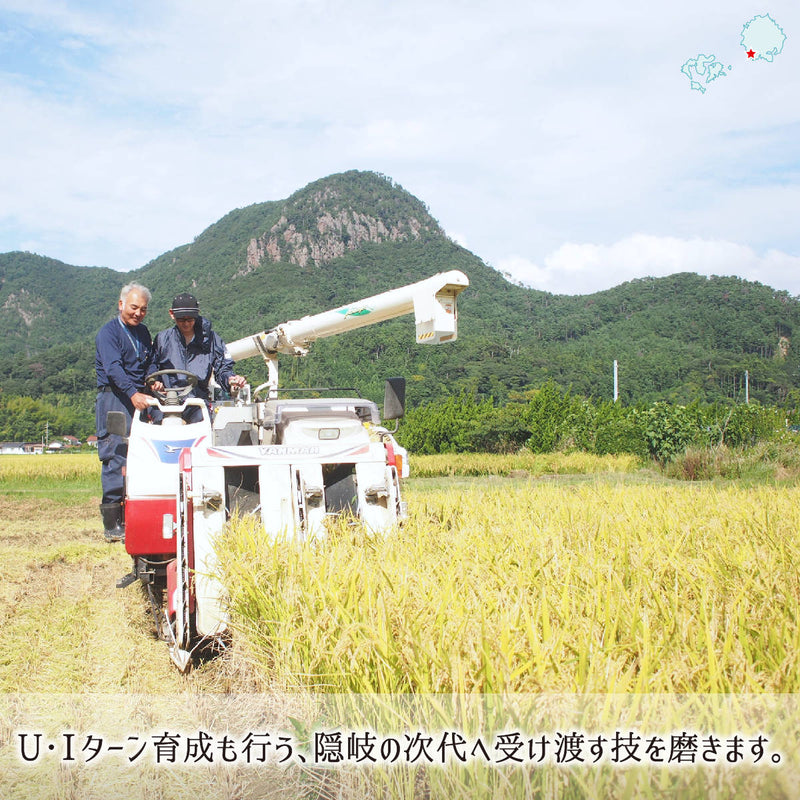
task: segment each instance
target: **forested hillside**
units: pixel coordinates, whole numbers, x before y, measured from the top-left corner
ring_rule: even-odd
[[[73,406],[75,394],[84,396],[87,424],[91,422],[94,334],[115,312],[118,289],[129,280],[141,281],[155,293],[146,323],[154,333],[170,324],[166,309],[176,292],[192,291],[223,337],[232,340],[306,314],[316,313],[447,269],[463,269],[472,283],[459,299],[459,342],[438,348],[415,345],[412,320],[403,318],[315,344],[308,358],[283,364],[284,383],[356,386],[377,400],[385,376],[400,374],[409,378],[408,399],[412,405],[460,392],[501,402],[550,380],[563,389],[594,398],[611,398],[613,360],[618,360],[621,398],[626,402],[742,399],[745,370],[748,374],[751,399],[784,404],[798,386],[798,359],[794,333],[800,329],[800,303],[787,293],[736,278],[705,278],[690,273],[629,282],[607,291],[583,296],[559,296],[517,286],[447,237],[423,203],[382,175],[353,171],[318,180],[283,201],[267,202],[232,211],[195,238],[134,271],[122,274],[106,268],[77,267],[27,253],[0,254],[0,397],[25,396]],[[258,383],[266,377],[263,365],[252,359],[239,365],[242,372]]]

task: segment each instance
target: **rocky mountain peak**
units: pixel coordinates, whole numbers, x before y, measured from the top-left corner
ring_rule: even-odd
[[[280,217],[264,234],[250,238],[247,249],[246,265],[239,274],[250,272],[266,261],[284,261],[303,267],[319,267],[366,244],[415,240],[426,235],[444,235],[443,231],[421,202],[387,178],[376,173],[353,171],[326,178],[311,184],[285,200]]]

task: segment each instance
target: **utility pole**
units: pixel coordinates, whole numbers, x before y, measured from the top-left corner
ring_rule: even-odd
[[[619,395],[618,374],[618,361],[614,359],[613,364],[613,376],[614,382],[613,399],[616,404]]]
[[[746,404],[749,404],[749,371],[745,369],[745,400]]]

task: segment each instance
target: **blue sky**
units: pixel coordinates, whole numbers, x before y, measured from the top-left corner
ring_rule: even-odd
[[[132,269],[191,239],[234,207],[286,197],[312,180],[350,168],[382,171],[424,201],[449,235],[514,280],[548,291],[583,294],[639,277],[684,271],[739,275],[800,296],[800,27],[799,4],[675,0],[658,8],[630,2],[479,2],[475,0],[291,0],[80,2],[48,0],[0,0],[0,251],[27,250],[75,264]],[[748,59],[739,39],[745,22],[768,12],[789,37],[774,62]],[[680,66],[698,54],[713,54],[727,70],[702,93],[692,90]]]

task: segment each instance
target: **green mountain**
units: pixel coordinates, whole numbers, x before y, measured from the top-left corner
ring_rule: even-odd
[[[282,380],[290,384],[355,386],[377,400],[385,377],[399,373],[409,378],[408,397],[411,404],[463,390],[501,400],[551,379],[581,395],[611,397],[613,360],[618,360],[621,398],[628,402],[712,400],[741,397],[747,370],[751,397],[767,402],[783,402],[798,385],[798,357],[793,342],[794,330],[800,331],[800,303],[785,292],[736,278],[706,278],[691,274],[633,281],[603,292],[582,296],[558,296],[514,285],[473,254],[449,240],[423,203],[387,178],[376,173],[352,171],[317,180],[286,199],[235,209],[187,243],[128,273],[70,265],[27,253],[0,254],[0,389],[5,395],[92,392],[95,331],[115,313],[118,288],[130,279],[146,284],[155,294],[146,322],[153,333],[169,325],[167,310],[174,294],[191,290],[222,336],[230,341],[292,319],[327,309],[450,269],[461,269],[472,283],[459,299],[459,341],[439,348],[414,344],[412,319],[403,318],[316,343],[307,359],[282,361]],[[253,358],[239,367],[255,383],[266,379],[265,366]]]

